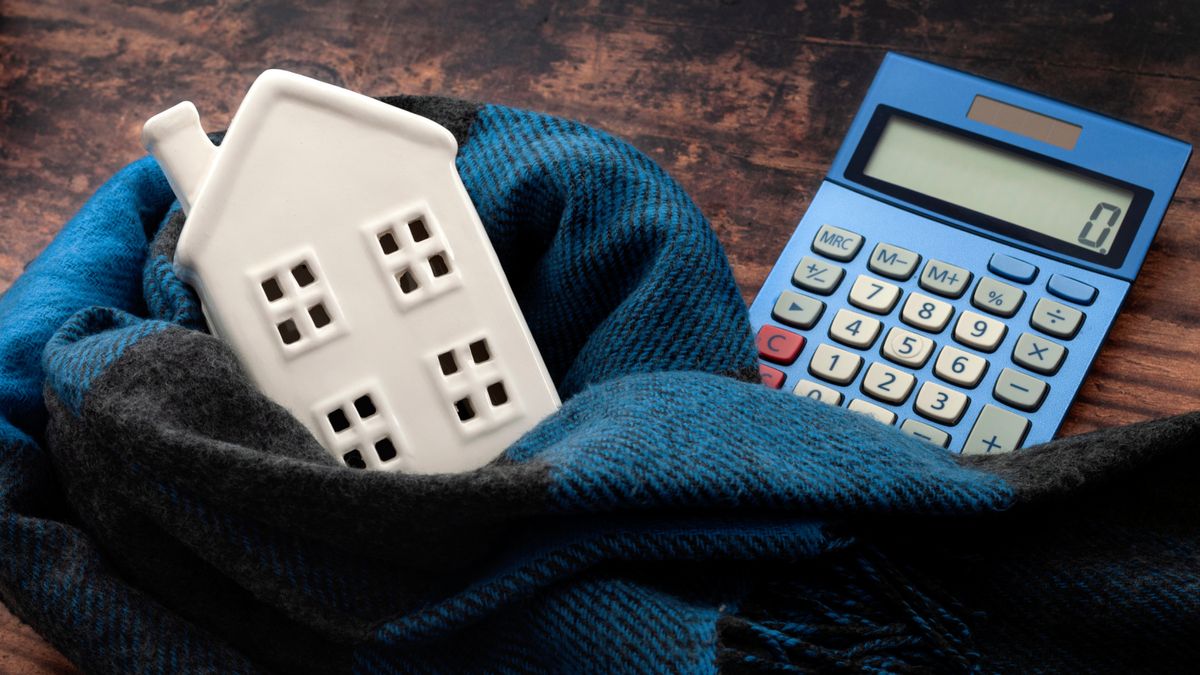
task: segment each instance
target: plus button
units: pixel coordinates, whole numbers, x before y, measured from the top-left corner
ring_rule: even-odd
[[[983,440],[984,445],[987,446],[987,452],[989,453],[997,448],[1001,447],[1001,444],[997,442],[997,435],[993,434],[990,439]]]

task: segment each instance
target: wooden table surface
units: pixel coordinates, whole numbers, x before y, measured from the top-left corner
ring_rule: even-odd
[[[1200,115],[1200,3],[1180,1],[1036,3],[1008,0],[980,3],[903,0],[773,3],[751,1],[579,3],[525,0],[508,7],[489,1],[447,3],[370,0],[305,7],[291,0],[187,3],[164,0],[143,8],[94,0],[2,0],[0,4],[0,291],[6,288],[95,188],[122,165],[142,155],[138,133],[145,118],[185,98],[196,102],[207,129],[223,129],[252,79],[266,67],[282,67],[369,94],[432,93],[537,109],[586,122],[624,137],[670,170],[709,216],[727,251],[746,301],[751,300],[820,182],[885,51],[897,50],[1057,97],[1194,143]],[[1191,163],[1139,278],[1062,431],[1071,434],[1200,408],[1200,162]],[[0,672],[27,673],[70,671],[69,663],[0,606]]]

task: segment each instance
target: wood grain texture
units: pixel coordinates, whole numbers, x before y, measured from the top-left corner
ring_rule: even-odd
[[[1200,3],[1155,1],[1036,3],[1014,0],[979,3],[926,0],[857,0],[849,2],[562,2],[526,0],[512,4],[366,1],[307,5],[290,0],[121,3],[92,0],[0,0],[0,290],[5,289],[97,186],[123,164],[141,155],[138,133],[145,118],[184,98],[195,102],[208,129],[223,128],[253,78],[266,67],[282,67],[367,93],[435,93],[538,109],[585,122],[621,135],[666,167],[695,198],[724,242],[746,301],[751,300],[821,180],[885,50],[897,50],[1048,94],[1191,141],[1200,124]],[[1142,272],[1062,431],[1065,435],[1200,408],[1200,306],[1195,291],[1200,274],[1200,162],[1192,162]],[[23,673],[61,672],[66,663],[6,614],[0,614],[0,671]]]

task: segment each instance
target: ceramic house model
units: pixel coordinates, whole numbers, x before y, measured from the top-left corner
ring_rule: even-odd
[[[175,253],[179,274],[198,291],[211,329],[231,345],[258,386],[301,420],[333,455],[352,467],[428,473],[468,470],[485,464],[560,404],[555,390],[454,164],[457,144],[449,131],[430,120],[358,94],[284,71],[266,71],[251,87],[218,148],[203,133],[195,107],[187,101],[153,117],[145,125],[142,141],[159,162],[188,216]]]

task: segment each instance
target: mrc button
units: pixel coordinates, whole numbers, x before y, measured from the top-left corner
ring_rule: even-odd
[[[838,261],[848,261],[854,258],[862,246],[864,239],[862,235],[826,224],[821,226],[813,240],[812,249],[815,252]]]
[[[793,363],[797,358],[805,342],[804,337],[788,331],[772,326],[763,326],[759,331],[756,338],[757,349],[760,357],[765,360],[780,364],[787,365]]]

